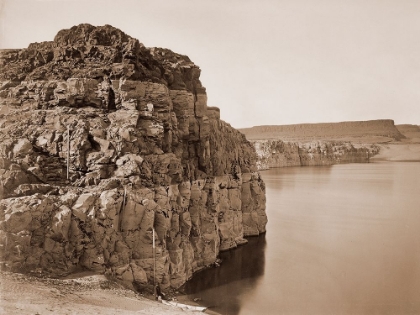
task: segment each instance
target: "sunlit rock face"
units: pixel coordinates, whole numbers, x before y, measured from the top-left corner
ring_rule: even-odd
[[[156,281],[163,287],[179,287],[197,271],[215,262],[219,252],[246,243],[244,236],[265,233],[265,186],[257,171],[255,149],[242,134],[220,119],[219,108],[207,107],[207,93],[199,80],[200,69],[185,56],[160,48],[147,48],[137,40],[108,25],[99,27],[83,24],[59,32],[53,42],[33,43],[26,49],[0,51],[0,212],[1,258],[6,269],[23,272],[39,272],[62,275],[84,268],[113,275],[129,283],[146,287]]]
[[[280,140],[253,140],[252,142],[255,147],[257,154],[257,168],[260,170],[282,167],[299,166],[321,166],[345,163],[368,163],[372,157],[379,152],[379,147],[374,144],[356,145],[346,141],[315,141],[304,143],[285,142]]]

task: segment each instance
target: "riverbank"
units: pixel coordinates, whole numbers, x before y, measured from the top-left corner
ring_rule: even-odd
[[[35,315],[54,314],[65,315],[88,314],[114,315],[149,314],[160,315],[203,314],[202,312],[186,311],[151,300],[108,279],[104,276],[91,274],[76,276],[69,279],[61,279],[41,278],[9,272],[0,272],[1,288],[0,313],[12,315]],[[188,298],[180,297],[178,301],[188,303]],[[211,311],[206,311],[207,314],[217,314]]]
[[[254,145],[257,155],[257,166],[259,170],[264,170],[272,168],[299,166],[325,166],[337,164],[358,163],[368,163],[371,157],[378,153],[379,147],[374,144],[354,144],[349,142],[326,140],[317,140],[310,142],[285,142],[281,140],[256,140],[250,142]]]
[[[374,142],[370,143],[344,142],[338,142],[330,140],[326,141],[316,141],[305,143],[295,143],[285,142],[281,140],[259,140],[251,141],[255,148],[257,153],[257,166],[259,170],[264,170],[273,168],[299,166],[325,166],[337,164],[360,163],[367,163],[377,161],[420,161],[420,138],[410,138],[406,137],[400,141]]]

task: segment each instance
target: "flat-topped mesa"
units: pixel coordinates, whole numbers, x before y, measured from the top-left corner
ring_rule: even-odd
[[[163,287],[179,287],[196,271],[215,262],[219,252],[246,242],[244,236],[265,232],[265,187],[256,169],[256,152],[245,136],[220,119],[220,109],[207,106],[207,93],[199,80],[200,70],[189,58],[166,49],[149,48],[112,26],[95,27],[87,23],[58,32],[53,42],[32,44],[26,49],[0,51],[0,168],[0,224],[1,252],[6,268],[16,271],[43,271],[58,275],[69,273],[81,267],[111,274],[137,286],[148,287],[154,282],[153,228],[156,232],[156,281]],[[70,173],[67,179],[67,159]]]
[[[375,137],[376,139],[383,138],[388,138],[392,140],[399,140],[405,138],[395,126],[393,120],[387,120],[354,121],[331,123],[298,124],[290,125],[272,125],[258,126],[240,129],[246,136],[248,140],[256,140],[279,139],[286,141],[297,141],[302,142],[317,139],[340,140],[344,138],[357,138],[363,141],[363,138]]]

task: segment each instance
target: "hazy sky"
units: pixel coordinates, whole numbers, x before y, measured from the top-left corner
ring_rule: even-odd
[[[0,48],[22,48],[33,42],[52,40],[59,30],[81,23],[96,25],[110,24],[137,38],[148,47],[159,46],[187,55],[202,69],[201,81],[207,89],[208,105],[221,107],[221,118],[238,128],[257,125],[380,119],[394,119],[396,123],[420,124],[420,0],[164,0],[107,1],[103,0],[0,0]]]

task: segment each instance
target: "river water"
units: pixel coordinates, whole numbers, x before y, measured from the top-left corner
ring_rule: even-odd
[[[420,314],[420,162],[380,162],[379,163],[334,165],[329,167],[299,167],[272,169],[261,173],[267,187],[267,212],[269,220],[266,234],[258,237],[249,238],[249,243],[234,250],[222,253],[222,267],[205,270],[197,274],[183,288],[190,298],[200,297],[203,305],[210,306],[210,310],[226,315],[275,314]]]

